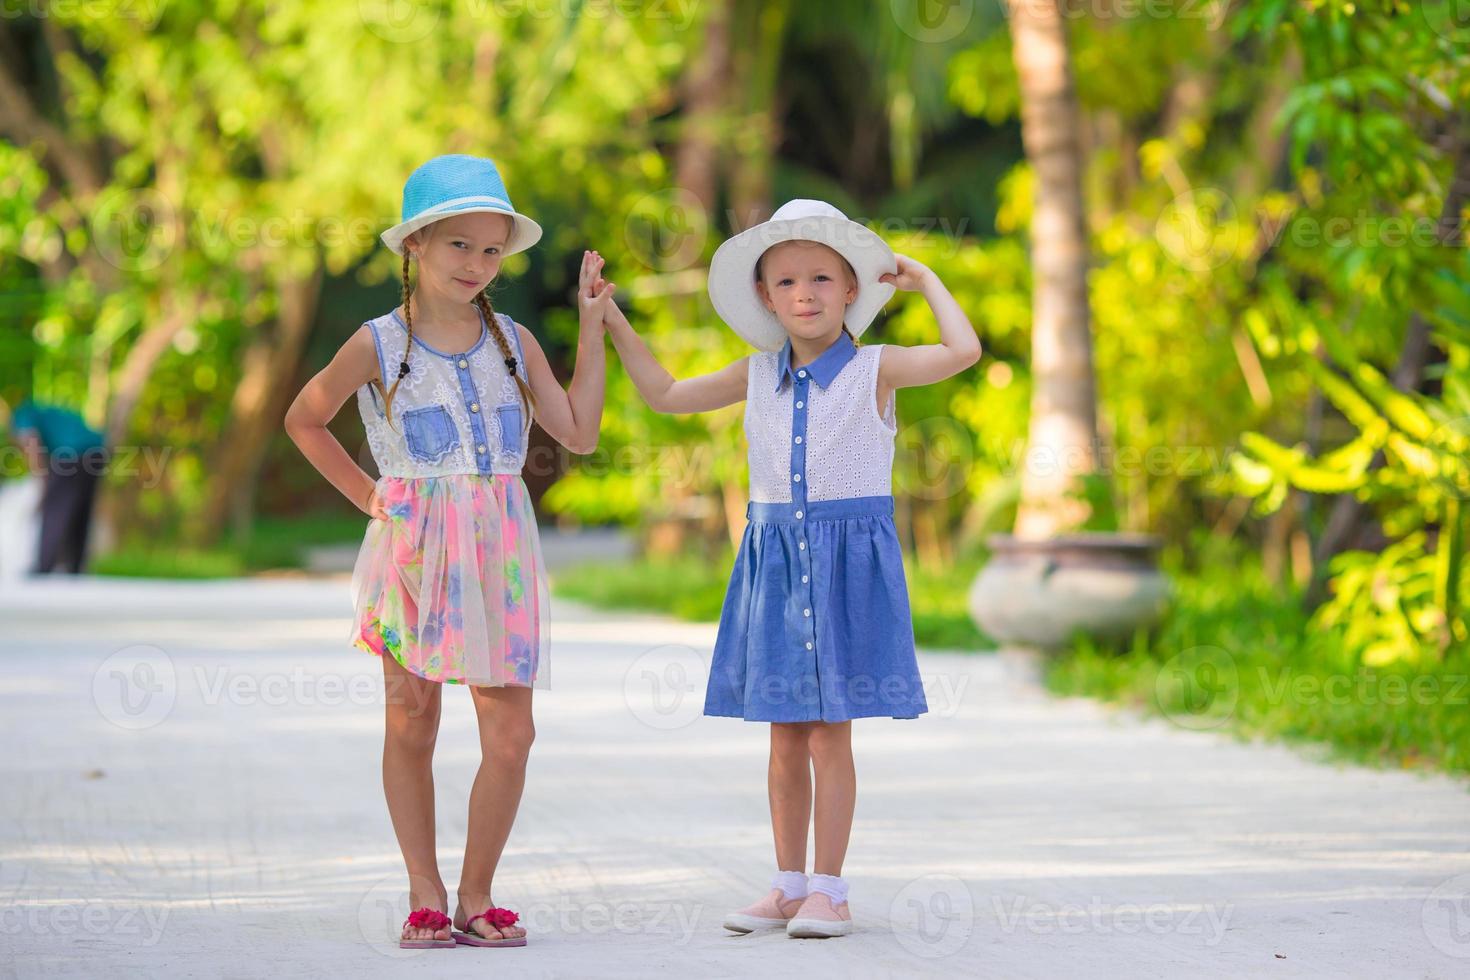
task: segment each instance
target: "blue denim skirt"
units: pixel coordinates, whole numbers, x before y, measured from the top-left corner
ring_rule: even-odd
[[[749,503],[745,529],[723,605],[706,694],[704,714],[767,722],[840,722],[863,717],[914,718],[928,709],[917,667],[909,602],[890,495],[799,503]]]

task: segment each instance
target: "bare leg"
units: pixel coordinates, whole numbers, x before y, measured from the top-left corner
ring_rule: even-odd
[[[473,785],[469,807],[468,838],[458,891],[458,907],[453,918],[457,927],[464,930],[467,919],[491,907],[493,878],[518,809],[524,784],[527,759],[534,737],[531,687],[476,687],[472,687],[481,740],[482,762]],[[497,929],[481,918],[474,923],[473,931],[487,938],[519,938],[527,934],[519,925]]]
[[[382,774],[387,805],[409,876],[411,910],[426,907],[447,912],[447,891],[437,869],[432,759],[440,718],[443,685],[416,676],[398,664],[391,656],[383,656],[386,710]],[[446,939],[451,938],[448,927],[436,931],[405,926],[402,936],[407,939]]]
[[[814,824],[815,848],[814,873],[840,877],[849,841],[855,806],[856,776],[851,747],[851,722],[836,723],[815,723],[808,742],[815,773]]]
[[[813,728],[813,723],[772,723],[768,779],[768,791],[778,870],[805,872],[808,828],[812,812],[811,764],[808,741]]]

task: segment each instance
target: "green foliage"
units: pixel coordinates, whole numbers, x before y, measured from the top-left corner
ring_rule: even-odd
[[[1046,684],[1056,693],[1094,696],[1163,717],[1184,729],[1232,732],[1242,738],[1264,737],[1302,743],[1326,743],[1336,755],[1371,764],[1435,768],[1470,774],[1470,651],[1462,648],[1442,662],[1377,661],[1362,655],[1363,639],[1350,634],[1359,623],[1379,621],[1371,616],[1330,625],[1312,623],[1293,592],[1284,593],[1262,573],[1259,560],[1238,544],[1197,536],[1190,548],[1206,555],[1197,574],[1184,569],[1181,551],[1173,550],[1167,562],[1179,599],[1158,629],[1123,650],[1086,642],[1049,665]]]

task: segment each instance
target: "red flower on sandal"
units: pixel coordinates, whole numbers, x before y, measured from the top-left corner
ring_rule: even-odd
[[[441,930],[452,925],[452,919],[444,913],[428,907],[422,907],[411,912],[405,923],[405,929],[429,929],[436,933]],[[433,938],[413,939],[400,938],[399,947],[405,949],[451,948],[458,944],[452,936],[442,940]]]
[[[425,907],[412,911],[407,920],[407,924],[414,928],[427,928],[436,931],[451,924],[452,920],[444,912]]]

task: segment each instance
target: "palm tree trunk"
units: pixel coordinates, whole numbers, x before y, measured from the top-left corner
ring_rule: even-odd
[[[1055,0],[1008,0],[1014,59],[1019,79],[1023,144],[1036,180],[1031,242],[1034,279],[1032,349],[1033,388],[1028,446],[1015,534],[1022,539],[1044,538],[1081,525],[1088,515],[1088,505],[1072,493],[1082,475],[1095,472],[1097,435],[1094,378],[1087,289],[1088,250],[1082,180],[1081,126],[1067,42],[1066,25]]]

